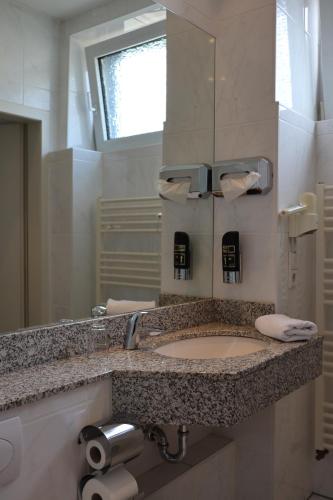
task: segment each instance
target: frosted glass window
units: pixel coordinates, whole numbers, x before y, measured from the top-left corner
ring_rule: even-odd
[[[104,56],[98,59],[104,107],[107,139],[114,139],[161,131],[165,120],[166,108],[166,37],[151,41]]]

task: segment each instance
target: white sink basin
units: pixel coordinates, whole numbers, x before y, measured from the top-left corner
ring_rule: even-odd
[[[162,346],[156,349],[155,352],[168,357],[187,359],[208,359],[225,358],[243,356],[263,350],[267,348],[267,344],[259,340],[244,337],[228,336],[207,336],[176,341]]]

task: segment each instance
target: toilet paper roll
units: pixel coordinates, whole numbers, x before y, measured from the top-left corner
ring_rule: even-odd
[[[251,172],[250,173],[238,174],[232,174],[223,176],[220,182],[220,186],[224,197],[228,202],[233,200],[245,193],[258,181],[261,176],[258,172]]]
[[[191,184],[190,182],[177,182],[179,183],[165,181],[167,180],[160,179],[158,183],[158,190],[161,198],[168,200],[173,201],[180,204],[186,204],[187,199]]]
[[[92,468],[96,470],[100,470],[107,466],[111,465],[111,458],[110,447],[108,442],[104,437],[100,437],[92,440],[88,441],[85,452],[86,452],[86,459],[88,463]]]
[[[105,474],[103,475],[89,480],[85,485],[82,492],[82,500],[129,500],[138,495],[138,486],[134,477],[125,469],[123,465],[118,465]]]

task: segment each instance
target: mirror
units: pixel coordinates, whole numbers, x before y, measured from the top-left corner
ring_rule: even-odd
[[[125,306],[139,309],[191,300],[195,297],[210,297],[212,293],[213,217],[213,199],[189,199],[183,204],[162,200],[158,195],[158,178],[161,165],[212,163],[214,144],[214,78],[215,38],[150,0],[124,2],[113,0],[106,5],[79,0],[73,5],[62,5],[46,0],[23,0],[19,6],[4,2],[0,19],[0,42],[9,49],[0,54],[1,229],[4,236],[0,252],[2,290],[0,300],[0,332],[41,324],[88,317],[96,304],[106,304],[107,299],[133,301],[140,304]],[[191,247],[190,280],[175,279],[175,233],[187,233]],[[111,314],[125,312],[124,304],[112,303]]]

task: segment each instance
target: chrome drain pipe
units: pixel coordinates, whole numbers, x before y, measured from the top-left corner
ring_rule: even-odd
[[[146,435],[149,440],[156,442],[160,453],[161,457],[165,460],[172,463],[178,463],[182,461],[186,455],[187,451],[187,446],[188,436],[189,432],[186,425],[179,425],[177,433],[178,439],[178,448],[175,454],[169,452],[169,443],[167,437],[165,433],[158,425],[153,425],[148,427],[146,431]]]

